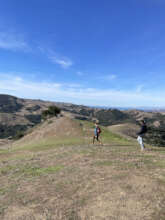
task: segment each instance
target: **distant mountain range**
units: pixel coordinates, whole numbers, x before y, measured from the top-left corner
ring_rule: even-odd
[[[127,110],[136,110],[145,111],[154,112],[152,111],[157,112],[165,112],[165,107],[148,107],[150,106],[146,107],[148,106],[134,107],[122,107],[108,106],[110,107],[106,106],[90,106],[94,108],[105,109],[117,109],[122,111]]]

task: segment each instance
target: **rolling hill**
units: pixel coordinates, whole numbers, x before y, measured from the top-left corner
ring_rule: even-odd
[[[107,126],[120,125],[127,130],[127,125],[132,125],[131,130],[137,127],[136,125],[138,120],[145,119],[147,122],[149,129],[147,140],[148,143],[161,146],[165,146],[165,137],[164,133],[165,127],[165,117],[164,113],[140,111],[138,110],[127,110],[121,111],[117,109],[110,109],[94,108],[86,106],[70,104],[70,103],[51,102],[39,100],[21,99],[16,97],[0,94],[0,139],[8,138],[12,139],[16,137],[23,136],[28,130],[32,128],[36,125],[41,123],[41,115],[42,111],[46,110],[50,106],[54,105],[58,107],[62,110],[61,115],[67,116],[73,119],[84,121],[97,121],[100,125]],[[135,137],[135,135],[132,136],[132,132],[129,132],[130,136]],[[126,133],[128,131],[123,131]]]
[[[71,220],[112,219],[121,220],[125,219],[130,220],[134,219],[139,220],[146,219],[151,220],[164,219],[165,202],[165,152],[164,148],[147,146],[147,150],[141,154],[140,147],[134,139],[128,139],[112,132],[106,127],[102,126],[102,146],[96,143],[95,145],[91,144],[94,126],[92,122],[71,118],[70,115],[49,119],[31,128],[25,136],[0,150],[0,176],[1,180],[0,189],[0,219],[7,220],[18,220],[23,219],[28,220],[32,219],[37,220]]]
[[[101,123],[99,124],[106,125],[113,124],[124,120],[129,119],[129,115],[118,110],[110,110],[112,109],[107,110],[95,108],[91,108],[86,106],[70,104],[68,103],[50,102],[39,100],[22,99],[15,97],[1,94],[0,97],[0,138],[6,138],[10,136],[13,137],[17,134],[18,131],[25,131],[28,129],[41,122],[41,115],[42,111],[47,109],[50,105],[55,105],[62,110],[62,114],[66,115],[70,115],[70,117],[82,120],[90,120],[88,121],[97,120]]]

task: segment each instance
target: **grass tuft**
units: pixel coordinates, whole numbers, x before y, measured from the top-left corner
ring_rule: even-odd
[[[29,166],[25,167],[18,172],[21,173],[27,176],[40,176],[42,175],[55,173],[59,171],[65,167],[61,166],[55,166],[44,168],[28,167]]]

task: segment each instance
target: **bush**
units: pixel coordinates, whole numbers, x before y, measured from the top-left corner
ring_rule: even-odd
[[[9,126],[0,124],[0,138],[7,138],[11,136],[13,137],[17,136],[17,132],[21,132],[23,133],[27,130],[28,126],[29,125],[21,125],[17,124],[19,125]]]
[[[147,134],[145,135],[145,139],[147,143],[155,146],[165,147],[165,131],[160,129],[160,128],[158,129],[153,127],[149,127],[148,130]]]
[[[59,115],[61,111],[61,109],[56,106],[48,106],[50,107],[46,110],[42,111],[42,116],[41,114],[42,119],[46,120],[47,118],[56,117],[57,117],[58,113]]]
[[[53,122],[54,121],[50,120],[49,119],[48,124],[52,124]]]
[[[25,134],[24,131],[21,131],[19,129],[16,133],[16,135],[12,138],[16,140],[17,140],[23,137],[24,137]]]

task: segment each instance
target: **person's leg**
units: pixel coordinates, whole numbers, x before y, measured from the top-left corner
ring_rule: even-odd
[[[144,146],[142,137],[140,136],[139,135],[137,139],[141,147],[142,152],[144,150]]]
[[[97,140],[98,141],[101,146],[102,144],[102,142],[99,134],[98,133]]]

